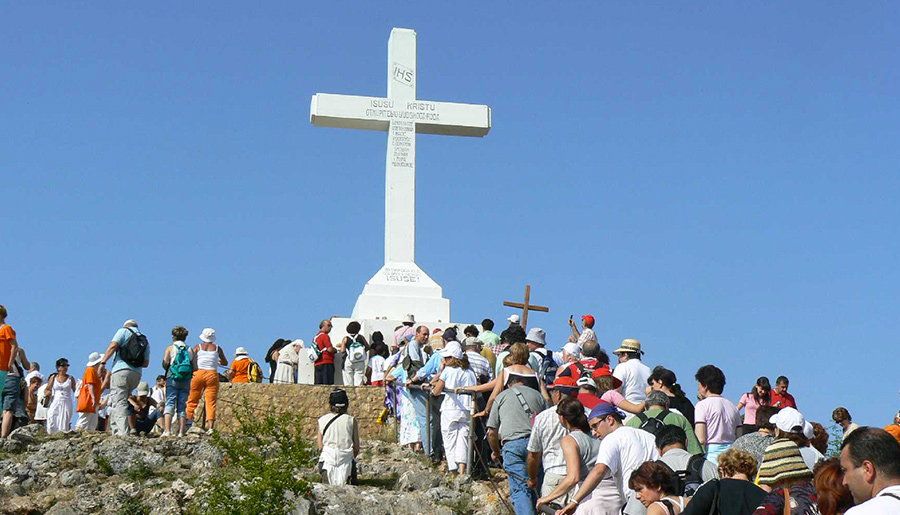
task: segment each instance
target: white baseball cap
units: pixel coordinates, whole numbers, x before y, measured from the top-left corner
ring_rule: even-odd
[[[797,410],[791,407],[782,408],[782,409],[770,418],[770,422],[783,432],[794,432],[794,428],[800,428],[800,433],[802,433],[805,426],[805,420],[802,414]]]
[[[518,316],[520,315],[514,314],[507,318],[508,321],[512,323],[517,324],[520,322],[520,317]]]
[[[452,341],[447,343],[445,347],[440,351],[441,356],[445,358],[450,357],[462,359],[463,355],[462,349],[459,343],[454,341]]]

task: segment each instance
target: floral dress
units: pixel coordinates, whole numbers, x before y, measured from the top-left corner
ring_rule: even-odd
[[[406,445],[421,442],[421,429],[409,388],[398,386],[401,394],[398,400],[399,402],[400,425],[399,430],[399,445]],[[407,372],[401,367],[397,367],[392,370],[392,375],[397,379],[398,383],[406,384],[407,380]]]

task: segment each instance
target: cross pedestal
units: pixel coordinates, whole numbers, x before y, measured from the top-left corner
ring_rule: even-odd
[[[407,313],[415,314],[417,320],[446,323],[450,321],[450,301],[442,296],[442,288],[415,263],[415,194],[416,134],[432,134],[482,137],[490,131],[491,113],[489,106],[416,100],[417,64],[416,32],[410,29],[393,28],[389,41],[387,98],[317,93],[311,99],[310,120],[315,126],[388,131],[385,190],[385,245],[384,266],[366,284],[353,309],[352,317],[359,320],[370,319],[402,320]]]

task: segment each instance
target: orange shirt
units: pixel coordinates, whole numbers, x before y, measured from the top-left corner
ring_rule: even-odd
[[[250,383],[249,379],[248,372],[251,361],[248,357],[247,359],[234,360],[231,365],[232,377],[230,382],[237,383]]]
[[[12,350],[11,341],[16,339],[16,334],[10,325],[3,325],[0,329],[0,371],[9,371],[9,366]]]
[[[102,383],[101,378],[94,367],[87,367],[84,375],[82,385],[92,385],[92,389],[94,390],[95,399],[99,401],[101,394],[100,387],[101,389]],[[80,412],[89,413],[95,413],[94,405],[91,401],[89,395],[84,395],[85,398],[79,398],[79,405],[85,408]]]
[[[883,428],[889,433],[900,443],[900,425],[896,424],[892,424]]]

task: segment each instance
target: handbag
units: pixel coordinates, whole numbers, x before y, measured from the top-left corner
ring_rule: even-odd
[[[41,400],[41,405],[45,408],[49,408],[52,400],[52,385],[54,381],[57,374],[54,373],[49,377],[47,386],[44,388],[50,388],[51,392],[50,395],[45,395]]]

